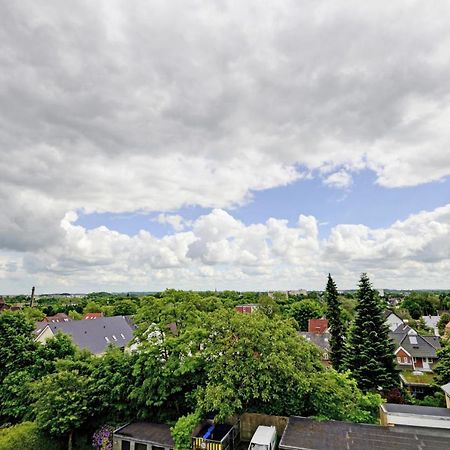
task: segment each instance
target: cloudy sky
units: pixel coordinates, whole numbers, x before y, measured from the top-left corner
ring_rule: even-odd
[[[328,271],[333,274],[340,288],[353,288],[361,271],[368,271],[376,287],[411,288],[450,288],[450,2],[399,0],[389,2],[350,0],[199,1],[103,0],[0,0],[0,293],[28,292],[33,284],[39,292],[110,290],[157,290],[169,287],[200,289],[323,289]]]

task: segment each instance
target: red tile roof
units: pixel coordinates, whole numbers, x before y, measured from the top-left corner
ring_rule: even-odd
[[[328,320],[326,319],[309,319],[308,322],[308,332],[317,333],[321,334],[328,330]]]

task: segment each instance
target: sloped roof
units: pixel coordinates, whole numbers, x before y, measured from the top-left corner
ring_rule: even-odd
[[[126,346],[132,340],[134,328],[127,317],[123,316],[115,316],[113,317],[103,317],[92,320],[74,320],[67,322],[48,323],[49,328],[55,333],[59,331],[63,332],[71,336],[75,345],[82,349],[87,349],[96,354],[104,352],[109,344],[122,348]]]
[[[411,327],[408,324],[402,323],[392,332],[395,333],[410,333],[412,332],[416,334],[418,333]]]
[[[441,388],[445,393],[446,394],[450,396],[450,383],[448,383],[442,386],[441,387]]]
[[[387,427],[379,425],[359,424],[336,421],[325,421],[321,422],[301,417],[290,417],[286,428],[280,441],[279,448],[283,450],[403,450],[449,450],[450,430],[441,430],[408,426]]]
[[[406,333],[389,333],[390,337],[394,342],[396,346],[396,349],[400,347],[404,348],[412,357],[425,357],[436,358],[437,356],[436,352],[440,347],[439,339],[434,336],[426,336],[426,337],[419,335],[409,335]]]
[[[332,335],[328,332],[322,333],[320,334],[312,332],[300,332],[299,334],[307,340],[312,343],[319,347],[319,348],[323,350],[328,351],[330,350],[330,346],[329,341]]]

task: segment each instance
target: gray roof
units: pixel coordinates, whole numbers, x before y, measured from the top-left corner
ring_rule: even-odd
[[[437,358],[437,351],[440,347],[439,338],[435,336],[433,336],[409,335],[406,333],[389,333],[390,337],[395,342],[396,348],[402,347],[413,357],[424,357]],[[415,337],[416,342],[417,343],[413,342]]]
[[[135,439],[136,440],[151,443],[157,446],[173,448],[174,444],[169,426],[164,424],[160,424],[145,422],[136,422],[124,426],[114,431],[114,436],[119,437]]]
[[[60,331],[70,335],[75,345],[83,349],[87,349],[96,354],[103,353],[109,344],[116,346],[121,348],[127,346],[133,337],[134,327],[127,316],[116,316],[112,317],[104,317],[93,320],[74,320],[67,322],[47,323],[53,333]]]
[[[440,317],[439,315],[433,316],[429,315],[431,316],[422,316],[423,320],[424,319],[426,326],[433,328],[436,328],[439,321]]]
[[[416,333],[414,329],[407,324],[403,323],[402,323],[392,332],[395,333],[408,333],[412,331],[413,330],[415,334]]]
[[[381,406],[388,412],[393,413],[398,413],[412,415],[422,415],[433,416],[446,417],[450,418],[450,409],[444,408],[424,406],[412,405],[400,404],[386,403]]]
[[[445,393],[446,394],[450,396],[450,383],[448,383],[442,386],[441,387],[441,388]]]
[[[310,342],[314,344],[319,347],[319,348],[328,352],[330,350],[330,346],[329,341],[332,335],[328,332],[321,333],[307,332],[300,332],[299,334]]]
[[[358,424],[335,421],[325,421],[321,422],[301,417],[290,417],[286,428],[280,441],[279,448],[283,450],[345,450],[449,450],[450,430],[431,429],[406,426],[385,427],[378,425]]]

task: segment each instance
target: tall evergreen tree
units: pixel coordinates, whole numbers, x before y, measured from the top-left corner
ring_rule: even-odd
[[[363,273],[359,282],[358,299],[358,304],[355,310],[356,316],[351,330],[346,357],[346,367],[350,369],[360,388],[365,391],[382,389],[386,391],[398,385],[399,381],[398,371],[395,366],[394,357],[394,345],[389,336],[389,329],[384,319],[382,306],[375,294],[367,275]]]
[[[343,368],[343,362],[345,351],[345,344],[344,339],[345,331],[342,317],[340,304],[336,284],[329,273],[326,289],[327,313],[327,317],[329,324],[331,336],[330,343],[331,354],[330,356],[333,367],[338,371]]]

